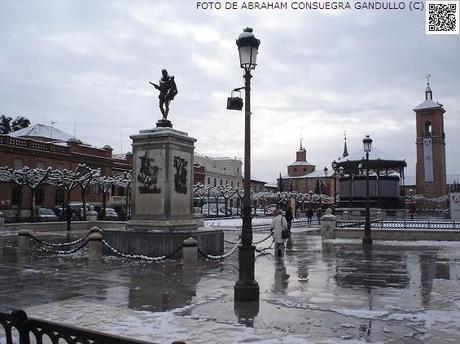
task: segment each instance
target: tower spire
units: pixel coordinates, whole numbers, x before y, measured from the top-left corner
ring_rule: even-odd
[[[348,151],[347,146],[346,132],[344,132],[344,146],[343,155],[342,157],[344,158],[349,155]]]
[[[426,78],[427,84],[427,86],[425,92],[425,100],[432,100],[432,91],[430,87],[430,80],[431,74],[429,74],[424,78]]]

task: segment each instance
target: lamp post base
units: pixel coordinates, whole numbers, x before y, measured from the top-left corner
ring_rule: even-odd
[[[243,281],[239,280],[235,283],[234,290],[234,300],[240,302],[259,301],[259,286],[257,280],[249,281]]]
[[[362,240],[362,244],[364,245],[368,245],[366,246],[372,245],[373,242],[371,238],[369,237],[364,237]]]
[[[236,282],[234,288],[234,301],[259,301],[259,287],[258,283],[255,279],[254,273],[255,261],[255,247],[252,245],[241,245],[239,248],[239,278]]]

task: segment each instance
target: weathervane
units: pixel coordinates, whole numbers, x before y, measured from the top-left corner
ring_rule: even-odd
[[[429,85],[431,74],[428,74],[428,76],[427,74],[425,78],[427,82],[427,85]]]

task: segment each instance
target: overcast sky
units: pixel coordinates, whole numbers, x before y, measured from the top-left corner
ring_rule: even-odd
[[[157,82],[164,67],[175,77],[179,93],[171,104],[170,118],[175,129],[185,131],[197,139],[196,151],[211,156],[243,157],[244,112],[226,110],[226,101],[231,89],[244,85],[235,40],[245,26],[250,26],[261,41],[257,66],[252,79],[252,178],[271,182],[294,160],[301,136],[307,151],[307,159],[321,170],[342,153],[344,130],[347,134],[349,153],[362,151],[362,139],[367,133],[373,138],[375,147],[391,156],[408,161],[407,176],[415,175],[415,113],[411,110],[424,100],[425,76],[430,73],[433,98],[445,106],[447,174],[460,174],[459,150],[460,144],[460,35],[425,35],[425,12],[397,11],[213,10],[197,10],[195,0],[108,1],[96,0],[27,1],[1,0],[0,5],[0,114],[27,116],[33,123],[57,122],[54,126],[70,133],[95,146],[112,145],[115,153],[131,151],[129,135],[137,133],[141,129],[152,128],[161,116],[158,107],[158,93],[147,81]]]

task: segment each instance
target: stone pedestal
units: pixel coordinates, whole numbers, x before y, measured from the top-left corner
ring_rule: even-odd
[[[17,238],[18,248],[17,252],[19,256],[29,256],[31,253],[31,245],[30,232],[26,230],[19,230]]]
[[[91,222],[97,221],[98,212],[94,211],[94,206],[90,206],[90,208],[88,212],[87,210],[86,220],[89,221],[93,221]]]
[[[196,240],[191,237],[185,240],[184,241],[182,247],[183,253],[183,257],[184,265],[187,266],[193,266],[197,264],[198,254],[198,244],[197,240]]]
[[[153,129],[142,130],[136,135],[131,135],[133,150],[132,218],[127,224],[128,230],[145,231],[189,231],[198,229],[198,220],[193,217],[193,183],[194,143],[196,139],[189,137],[187,133],[167,127],[158,127]]]
[[[328,208],[325,215],[321,217],[321,235],[323,239],[334,239],[335,237],[336,221],[336,216],[332,215],[332,212],[330,208]]]
[[[91,234],[89,236],[89,252],[88,259],[91,261],[101,261],[102,259],[102,247],[103,243],[102,242],[103,238],[101,233],[100,230],[98,231],[93,230],[94,226],[91,230]]]

